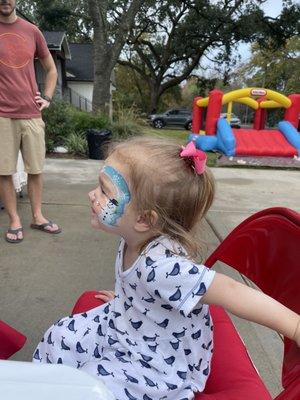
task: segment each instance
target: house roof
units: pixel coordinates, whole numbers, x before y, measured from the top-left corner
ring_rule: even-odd
[[[67,76],[67,80],[72,81],[81,81],[94,82],[94,73],[93,52],[93,44],[89,43],[73,43],[69,45],[72,56],[72,60],[67,60],[66,65]]]
[[[65,32],[55,31],[43,31],[43,34],[46,40],[49,50],[60,52],[62,52],[63,49],[64,51],[64,55],[67,60],[71,60],[71,54],[70,49]]]
[[[68,41],[65,32],[55,31],[43,31],[43,34],[47,43],[47,45],[50,51],[52,50],[57,52],[62,53],[62,49],[64,52],[64,58],[66,59],[70,59],[71,57]],[[33,24],[35,23],[17,8],[17,15],[29,22]]]

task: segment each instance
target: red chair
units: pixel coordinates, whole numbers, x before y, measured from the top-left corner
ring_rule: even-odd
[[[299,314],[300,314],[300,293],[299,289],[300,275],[300,215],[292,210],[277,207],[264,210],[253,215],[244,221],[230,233],[207,260],[205,264],[210,268],[219,260],[234,268],[250,279],[266,293]],[[252,363],[244,345],[226,312],[221,307],[211,306],[211,312],[214,323],[214,351],[211,372],[204,392],[196,395],[195,400],[270,400],[271,396],[258,374]],[[300,400],[300,351],[296,344],[285,338],[284,343],[284,355],[282,375],[283,391],[275,400]],[[72,312],[77,313],[86,311],[102,303],[94,297],[96,292],[86,292],[79,298]]]
[[[21,333],[16,330],[4,322],[0,320],[0,359],[5,360],[9,358],[23,347],[26,341],[26,337]]]
[[[231,232],[207,260],[205,264],[209,267],[213,266],[218,260],[234,268],[247,277],[266,293],[300,315],[300,295],[299,291],[300,273],[300,214],[288,209],[279,207],[264,210],[253,215],[244,221]],[[300,400],[300,349],[286,337],[284,343],[284,356],[282,374],[282,383],[285,390],[275,399],[279,400]],[[239,398],[248,399],[264,399],[269,397],[258,397],[253,390],[252,396],[246,393],[251,387],[245,384],[245,393]],[[207,384],[206,391],[215,388],[215,375],[211,374]],[[216,357],[212,369],[220,367],[217,358],[219,354],[217,341],[215,353]],[[221,389],[225,388],[222,383],[221,368],[219,377],[221,381],[216,377]],[[216,339],[218,342],[218,332],[216,327]],[[241,378],[241,372],[235,371]],[[223,397],[230,399],[234,397]],[[203,398],[199,395],[199,400]]]

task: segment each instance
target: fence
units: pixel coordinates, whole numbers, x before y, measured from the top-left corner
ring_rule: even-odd
[[[74,106],[80,110],[83,111],[91,112],[92,110],[92,102],[90,101],[85,97],[81,95],[72,89],[68,87],[64,90],[63,98],[66,102],[67,101]]]
[[[72,89],[68,87],[63,88],[59,85],[57,85],[55,92],[55,97],[59,99],[61,99],[67,102],[68,102],[78,109],[82,111],[92,112],[92,102]],[[44,84],[38,84],[39,89],[43,94],[44,88]]]

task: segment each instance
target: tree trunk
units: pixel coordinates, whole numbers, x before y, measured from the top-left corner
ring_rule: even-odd
[[[150,113],[153,114],[157,113],[158,105],[161,94],[160,91],[160,84],[158,83],[154,83],[156,84],[150,85]]]
[[[93,95],[93,113],[99,113],[106,115],[110,115],[111,94],[110,93],[110,73],[107,73],[107,71],[100,71],[95,74],[94,86]]]
[[[101,52],[101,47],[99,50],[95,42],[94,49],[95,53],[94,58],[94,70],[95,68],[94,77],[93,102],[93,113],[99,113],[106,115],[110,115],[110,106],[111,100],[110,87],[111,75],[113,67],[112,68],[107,58],[108,57],[103,56],[103,52]]]
[[[90,16],[92,20],[94,31],[94,80],[93,103],[93,111],[103,113],[108,116],[111,115],[110,110],[110,80],[112,71],[117,62],[129,34],[134,24],[135,17],[145,0],[133,0],[127,3],[128,7],[123,9],[123,13],[117,12],[119,21],[117,25],[113,27],[113,32],[109,32],[112,27],[111,22],[112,3],[108,0],[88,0]]]

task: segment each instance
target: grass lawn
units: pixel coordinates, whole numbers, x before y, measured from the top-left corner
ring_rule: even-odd
[[[144,133],[145,135],[162,137],[166,137],[175,139],[184,144],[186,143],[189,131],[185,130],[177,129],[164,129],[166,128],[160,129],[155,129],[150,127],[146,127],[145,129],[144,127]]]
[[[143,130],[145,135],[162,137],[166,137],[178,140],[179,143],[186,144],[189,132],[189,131],[176,128],[172,129],[156,129],[149,127],[145,127]],[[215,167],[216,165],[216,161],[218,157],[218,154],[213,152],[206,152],[207,156],[207,165],[210,167]]]

